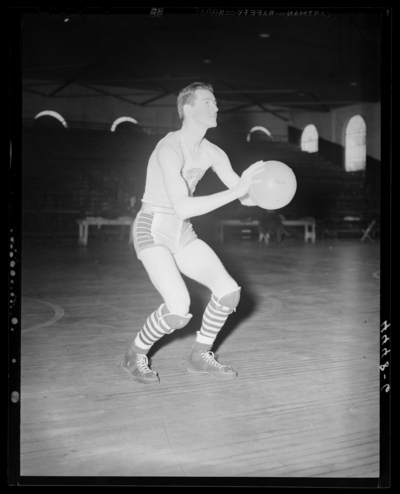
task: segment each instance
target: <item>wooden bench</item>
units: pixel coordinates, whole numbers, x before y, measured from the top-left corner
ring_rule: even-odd
[[[129,226],[129,239],[128,243],[131,244],[133,243],[133,227],[134,219],[129,217],[122,217],[114,219],[108,219],[100,217],[89,217],[77,220],[79,228],[79,238],[78,240],[80,245],[85,246],[88,244],[89,226],[92,225],[96,226],[99,228],[104,225],[112,225]]]
[[[248,220],[230,219],[228,220],[222,220],[218,221],[215,225],[215,234],[218,241],[222,243],[224,242],[224,231],[225,227],[229,226],[245,228],[253,227],[258,229],[259,224],[259,220]],[[284,226],[304,226],[304,240],[306,243],[309,239],[314,244],[316,240],[316,225],[315,220],[311,219],[289,220],[283,220],[282,222]]]

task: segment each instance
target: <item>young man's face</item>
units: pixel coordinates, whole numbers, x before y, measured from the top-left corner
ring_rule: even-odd
[[[195,100],[193,105],[187,105],[186,114],[199,123],[204,125],[208,128],[217,126],[217,115],[218,109],[215,98],[212,92],[208,90],[204,89],[197,89],[195,92]]]

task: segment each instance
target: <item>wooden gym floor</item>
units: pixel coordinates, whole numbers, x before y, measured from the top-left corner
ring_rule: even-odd
[[[362,243],[358,240],[326,240],[313,245],[290,239],[280,246],[248,241],[230,243],[215,247],[227,268],[242,287],[242,298],[237,311],[230,317],[213,348],[221,362],[231,364],[239,373],[238,379],[223,383],[207,376],[193,376],[186,372],[186,361],[210,293],[204,288],[187,279],[192,298],[193,318],[189,326],[160,340],[149,355],[152,368],[160,374],[160,385],[146,386],[133,382],[119,366],[124,353],[149,314],[162,302],[133,251],[123,240],[111,239],[105,242],[90,239],[87,249],[71,243],[55,246],[23,241],[22,260],[21,476],[194,477],[379,478],[379,358],[380,242]]]

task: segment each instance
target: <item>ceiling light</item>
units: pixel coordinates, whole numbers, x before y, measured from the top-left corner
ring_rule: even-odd
[[[208,63],[206,64],[212,63],[212,60],[208,59],[203,60],[203,63]]]
[[[351,82],[350,85],[352,86],[356,86],[359,84],[356,82]]]
[[[270,36],[270,34],[266,33],[261,33],[259,36],[259,37],[264,38],[269,38]]]

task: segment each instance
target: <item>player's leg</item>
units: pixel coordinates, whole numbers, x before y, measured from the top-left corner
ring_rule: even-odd
[[[140,254],[140,258],[152,282],[164,300],[163,304],[148,317],[144,325],[135,338],[130,348],[125,356],[123,366],[136,381],[144,383],[158,383],[158,375],[149,369],[146,356],[153,344],[165,335],[170,333],[187,325],[192,316],[189,312],[190,299],[188,291],[171,253],[168,249],[162,246],[154,246],[154,247],[142,250]]]
[[[237,373],[232,367],[219,364],[215,359],[211,349],[216,338],[230,314],[235,310],[239,302],[241,289],[236,282],[229,274],[216,254],[205,242],[197,239],[187,245],[175,255],[177,265],[182,273],[209,288],[211,292],[211,298],[204,313],[201,327],[197,334],[192,353],[189,359],[188,368],[190,372],[211,374],[217,377],[228,379],[236,377]]]
[[[259,238],[259,242],[265,241],[266,237],[266,233],[267,233],[263,226],[262,225],[260,221],[258,228]]]
[[[276,233],[276,239],[277,243],[281,243],[283,239],[283,234],[284,230],[283,225],[279,224],[280,225],[277,225],[275,233]]]

